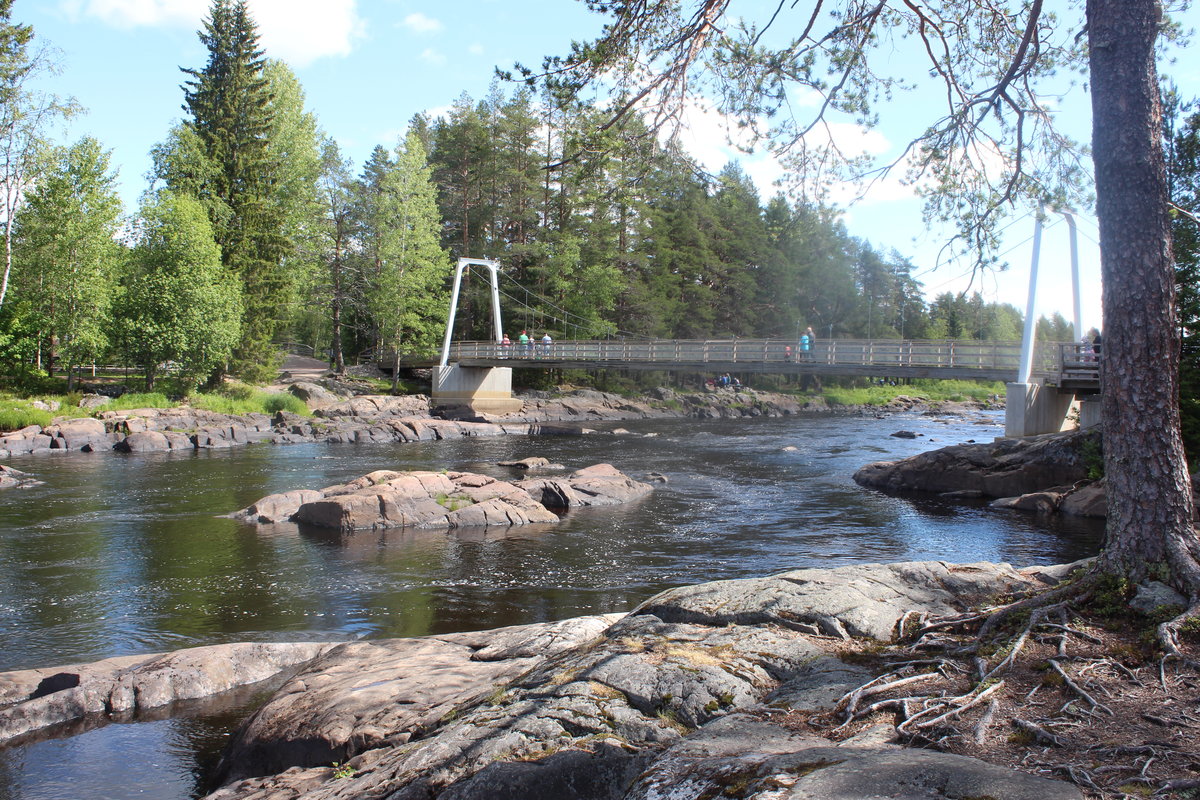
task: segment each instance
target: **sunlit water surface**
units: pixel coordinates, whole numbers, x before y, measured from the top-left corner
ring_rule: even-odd
[[[1042,518],[931,498],[898,498],[859,488],[850,477],[861,465],[967,440],[988,441],[1001,433],[1002,417],[992,413],[963,419],[922,416],[807,416],[782,420],[622,422],[632,435],[571,437],[507,437],[413,444],[256,446],[185,454],[62,454],[10,459],[10,465],[36,474],[46,485],[3,494],[0,521],[0,670],[71,663],[213,643],[413,636],[625,610],[664,588],[709,580],[756,576],[794,568],[898,560],[1005,561],[1018,565],[1071,561],[1097,551],[1101,525],[1072,518]],[[650,496],[627,507],[572,511],[557,525],[457,532],[369,531],[347,536],[288,525],[252,527],[214,516],[246,506],[268,493],[338,484],[375,469],[454,469],[517,477],[496,463],[540,454],[571,469],[605,461],[636,477],[656,471],[669,479]],[[243,694],[177,709],[171,718],[108,726],[0,750],[0,800],[49,800],[87,798],[176,800],[203,794],[203,773],[254,696]],[[889,436],[901,427],[922,434],[914,441]]]

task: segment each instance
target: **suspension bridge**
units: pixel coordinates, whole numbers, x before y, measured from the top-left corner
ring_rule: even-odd
[[[381,356],[380,366],[429,366],[434,368],[433,400],[442,406],[465,406],[477,412],[501,414],[520,409],[521,401],[512,397],[512,369],[656,370],[702,374],[773,374],[829,377],[920,378],[1002,381],[1006,383],[1006,435],[1021,436],[1057,431],[1067,427],[1073,408],[1084,425],[1098,421],[1099,361],[1089,346],[1073,343],[1033,343],[1031,319],[1027,319],[1024,342],[988,342],[945,340],[892,340],[825,339],[803,345],[791,339],[668,340],[621,337],[544,342],[535,338],[525,343],[506,340],[501,321],[498,262],[486,259],[459,259],[455,274],[449,316],[440,358]],[[489,270],[494,337],[485,341],[454,341],[452,335],[464,271],[475,265]]]

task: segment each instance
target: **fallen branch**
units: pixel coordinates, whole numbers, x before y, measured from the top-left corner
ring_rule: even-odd
[[[1011,723],[1020,730],[1032,736],[1034,740],[1050,746],[1060,747],[1064,746],[1064,741],[1059,737],[1042,727],[1032,722],[1018,718],[1014,718]]]
[[[1070,677],[1056,660],[1051,660],[1049,663],[1051,667],[1063,680],[1066,686],[1081,698],[1088,702],[1092,707],[1114,717],[1114,713],[1111,708],[1098,701],[1089,693],[1080,686]]]

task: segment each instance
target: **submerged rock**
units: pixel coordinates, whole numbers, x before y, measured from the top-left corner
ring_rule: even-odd
[[[35,486],[44,485],[43,482],[26,473],[4,465],[0,465],[0,489],[9,488],[31,488]]]

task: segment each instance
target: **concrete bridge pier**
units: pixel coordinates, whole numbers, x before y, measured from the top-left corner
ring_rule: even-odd
[[[1037,383],[1011,382],[1006,384],[1006,400],[1005,433],[1006,437],[1022,437],[1073,429],[1076,423],[1071,412],[1080,406],[1073,394],[1060,393],[1056,387]]]
[[[432,398],[435,406],[468,408],[477,413],[502,415],[519,411],[523,404],[521,400],[512,397],[512,369],[508,367],[467,367],[456,365],[434,366]]]

